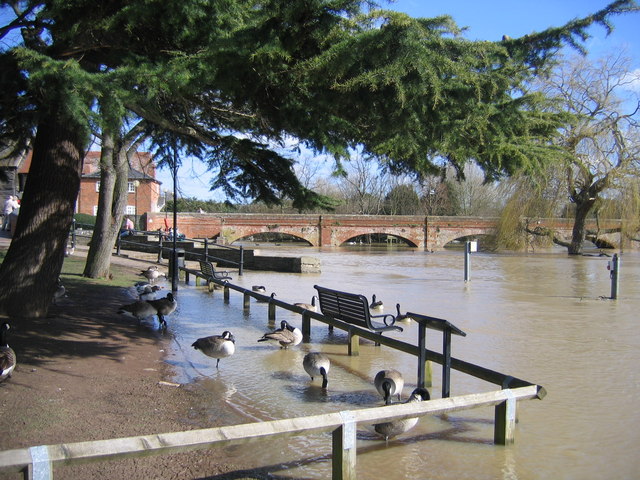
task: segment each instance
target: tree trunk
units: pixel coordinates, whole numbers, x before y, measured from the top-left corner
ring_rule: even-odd
[[[571,255],[578,255],[582,253],[582,247],[586,237],[586,223],[587,217],[594,204],[594,200],[588,200],[576,204],[576,212],[575,216],[571,242],[568,249],[568,253]]]
[[[56,287],[56,281],[60,273],[79,189],[83,158],[82,152],[85,138],[81,135],[83,130],[63,114],[64,106],[52,106],[49,114],[42,114],[34,142],[32,162],[27,180],[14,236],[3,263],[0,267],[0,310],[11,317],[45,317]]]
[[[111,256],[122,222],[126,205],[128,176],[129,168],[127,156],[122,146],[115,147],[113,137],[105,132],[103,136],[100,167],[101,175],[98,210],[95,228],[92,237],[83,275],[92,278],[106,278],[109,274]]]

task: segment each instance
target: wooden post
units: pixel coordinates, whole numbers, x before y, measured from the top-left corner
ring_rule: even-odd
[[[25,473],[25,479],[32,480],[53,480],[52,466],[49,457],[48,446],[36,446],[29,449],[32,460],[31,464],[27,469]]]
[[[339,413],[343,419],[343,424],[332,432],[332,480],[356,480],[356,423],[353,414],[347,410]]]
[[[348,333],[348,352],[349,356],[359,356],[359,338],[361,338],[357,335],[353,334],[351,330],[349,330]]]
[[[163,235],[161,229],[159,229],[158,232],[159,242],[157,263],[161,263],[162,262],[163,242]]]
[[[224,301],[225,303],[229,303],[230,297],[230,289],[228,285],[225,285],[224,288]]]
[[[307,311],[305,311],[302,315],[302,326],[303,342],[305,343],[309,343],[311,339],[310,335],[311,323],[311,319]]]
[[[516,411],[517,401],[509,389],[503,391],[508,394],[508,398],[505,402],[500,403],[495,406],[494,431],[494,444],[505,445],[514,443],[515,439]]]
[[[248,311],[250,308],[250,300],[251,296],[247,293],[244,293],[243,298],[243,308]]]
[[[275,304],[270,301],[268,307],[268,320],[270,323],[275,322],[276,318],[276,308]]]

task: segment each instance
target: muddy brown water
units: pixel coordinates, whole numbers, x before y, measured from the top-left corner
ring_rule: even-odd
[[[369,296],[374,294],[385,303],[385,312],[394,313],[397,302],[403,309],[446,319],[467,333],[466,337],[453,336],[452,356],[544,386],[548,392],[546,399],[519,402],[515,444],[505,447],[493,445],[493,408],[481,408],[449,415],[423,417],[413,430],[385,444],[368,425],[358,425],[357,464],[358,478],[475,479],[633,479],[640,473],[640,414],[636,407],[640,393],[640,286],[640,254],[622,254],[619,299],[610,301],[611,285],[605,256],[569,257],[559,250],[529,255],[476,253],[471,256],[471,281],[465,284],[463,252],[430,253],[409,249],[277,249],[278,255],[313,255],[321,259],[322,273],[300,275],[269,272],[248,272],[232,281],[247,288],[259,283],[283,301],[310,303],[315,283]],[[226,424],[262,421],[381,405],[381,400],[371,382],[377,371],[386,368],[400,369],[405,378],[404,399],[416,385],[416,357],[363,341],[359,357],[347,357],[346,334],[316,322],[312,325],[312,342],[286,350],[256,340],[269,330],[266,305],[252,301],[249,313],[242,310],[242,295],[231,290],[230,303],[224,303],[222,293],[180,284],[178,310],[168,319],[173,348],[167,360],[176,368],[176,381],[211,393],[204,415]],[[229,460],[255,467],[264,467],[276,478],[330,479],[331,433],[316,433],[264,440],[224,448]],[[229,330],[236,336],[236,354],[216,363],[190,347],[195,339]],[[332,361],[328,390],[323,392],[317,379],[312,383],[301,366],[304,353],[314,350],[328,353]],[[451,382],[451,395],[494,390],[498,387],[454,371]],[[391,335],[414,344],[418,333],[414,324],[405,324],[405,332]],[[300,328],[300,316],[278,308],[276,324],[285,319]],[[428,331],[427,347],[441,352],[441,334]],[[440,366],[434,365],[432,398],[440,398]]]

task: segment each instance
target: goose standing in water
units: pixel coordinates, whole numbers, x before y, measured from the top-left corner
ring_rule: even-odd
[[[161,329],[166,329],[167,324],[164,317],[172,313],[176,310],[177,306],[177,302],[172,293],[168,293],[166,297],[154,300],[149,300],[146,302],[154,308],[159,320]]]
[[[372,300],[370,305],[370,309],[372,310],[381,311],[384,309],[384,305],[382,301],[377,300],[375,294],[372,295]]]
[[[401,395],[404,384],[404,380],[402,374],[398,371],[394,369],[386,369],[378,372],[374,379],[374,384],[377,390],[384,399],[386,405],[391,404],[391,397],[396,394],[399,402],[401,399]]]
[[[412,318],[406,314],[402,314],[400,309],[400,305],[399,302],[396,306],[397,313],[395,322],[408,322],[412,320]]]
[[[298,345],[302,340],[303,336],[301,330],[292,326],[283,320],[281,323],[281,328],[263,335],[258,341],[259,342],[268,341],[270,340],[280,342],[281,348],[285,348]]]
[[[17,362],[15,353],[12,348],[8,346],[6,335],[11,326],[5,321],[0,327],[0,382],[1,382],[10,377],[15,368]]]
[[[330,360],[328,356],[323,353],[317,352],[312,352],[305,355],[303,362],[303,369],[310,375],[312,382],[316,376],[322,376],[323,379],[322,388],[326,390],[328,383],[328,375],[330,368]]]
[[[225,331],[220,335],[215,335],[197,339],[192,345],[193,349],[199,350],[204,354],[210,357],[217,359],[216,368],[218,368],[219,360],[233,355],[235,351],[235,338],[229,331]]]
[[[408,418],[377,424],[374,425],[374,430],[387,441],[391,438],[406,432],[415,426],[420,418],[416,417],[414,418]],[[424,388],[416,388],[408,399],[404,403],[410,403],[430,400],[429,392]]]
[[[294,303],[294,305],[305,309],[308,310],[315,312],[317,311],[317,308],[316,303],[317,297],[314,295],[311,300],[311,304],[301,303]]]

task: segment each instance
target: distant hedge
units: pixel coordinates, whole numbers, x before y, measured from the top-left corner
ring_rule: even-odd
[[[93,230],[96,222],[96,216],[85,214],[78,213],[74,215],[76,223],[80,228]]]

